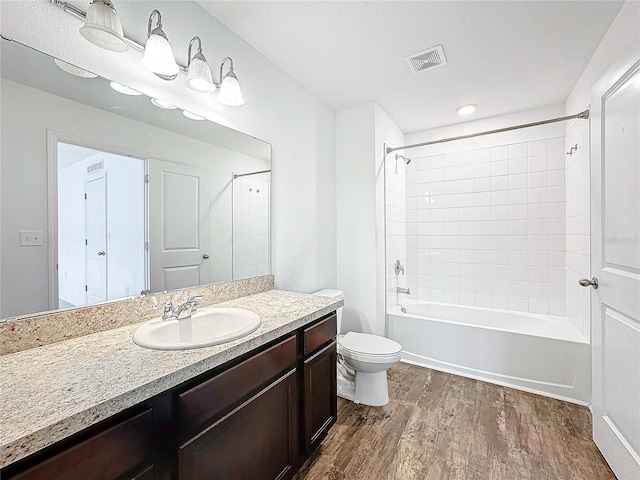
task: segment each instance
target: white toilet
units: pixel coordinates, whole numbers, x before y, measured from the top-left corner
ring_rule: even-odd
[[[338,338],[337,342],[338,362],[337,368],[338,372],[337,387],[339,396],[365,405],[376,406],[382,406],[387,404],[389,400],[386,370],[400,360],[402,348],[400,344],[390,339],[377,335],[351,332],[341,335],[342,307],[337,310],[337,324]],[[313,294],[315,295],[336,298],[344,298],[344,293],[339,290],[324,289]]]

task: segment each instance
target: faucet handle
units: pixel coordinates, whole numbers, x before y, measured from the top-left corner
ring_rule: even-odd
[[[185,303],[185,305],[189,305],[191,307],[190,314],[192,314],[196,312],[197,311],[197,307],[199,304],[198,300],[200,300],[204,298],[204,296],[202,295],[196,295],[194,296],[190,296]]]
[[[171,302],[167,302],[165,303],[157,304],[152,307],[154,310],[157,309],[163,308],[163,314],[162,319],[165,320],[169,318],[175,317],[173,303]]]

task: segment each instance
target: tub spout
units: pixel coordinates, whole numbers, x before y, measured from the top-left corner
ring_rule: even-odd
[[[410,290],[409,288],[397,287],[397,293],[407,294],[408,295],[410,294]]]

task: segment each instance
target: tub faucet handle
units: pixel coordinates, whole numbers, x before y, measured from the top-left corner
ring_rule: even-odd
[[[404,276],[405,272],[404,268],[402,265],[399,260],[396,260],[395,265],[395,275],[398,276],[401,272]]]

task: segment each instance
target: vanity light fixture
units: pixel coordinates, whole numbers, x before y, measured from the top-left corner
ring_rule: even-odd
[[[187,78],[185,83],[190,88],[199,92],[210,92],[216,89],[209,66],[202,52],[201,40],[198,36],[194,36],[189,43],[188,52]],[[196,41],[198,44],[198,50],[192,57],[192,47]]]
[[[152,98],[151,99],[151,103],[156,106],[160,108],[170,110],[177,109],[177,107],[170,103],[154,97]]]
[[[456,110],[459,115],[464,116],[472,114],[477,109],[477,105],[475,104],[466,104],[457,108]]]
[[[182,110],[184,111],[182,112],[185,117],[190,119],[199,121],[201,120],[205,120],[205,118],[203,117],[186,110]]]
[[[219,86],[220,90],[217,98],[220,103],[230,106],[240,106],[245,103],[237,77],[234,72],[233,61],[230,56],[223,59],[223,60],[220,66],[220,74],[221,82]],[[222,77],[223,66],[228,60],[230,64],[229,71]]]
[[[54,63],[61,69],[67,73],[78,77],[90,79],[88,78],[95,78],[98,76],[93,73],[81,68],[61,60],[55,57]]]
[[[128,46],[125,41],[122,26],[116,11],[110,0],[93,0],[88,8],[84,24],[79,30],[81,35],[89,42],[97,46],[110,51],[122,53],[128,51]]]
[[[132,96],[138,96],[142,95],[142,93],[128,87],[124,85],[118,83],[114,81],[110,81],[110,86],[111,88],[119,93]]]
[[[197,92],[210,92],[219,89],[217,98],[220,103],[229,106],[240,106],[245,103],[237,76],[234,71],[233,61],[231,57],[225,57],[220,64],[219,83],[212,79],[211,70],[202,52],[201,39],[195,35],[190,42],[188,63],[186,67],[176,62],[172,48],[162,27],[161,13],[155,8],[148,17],[147,40],[144,46],[124,34],[121,24],[111,0],[92,0],[86,13],[72,4],[62,0],[49,0],[49,2],[85,22],[80,31],[81,35],[92,43],[108,50],[120,52],[127,51],[129,46],[144,53],[141,63],[145,68],[164,80],[174,80],[181,71],[187,74],[186,85]],[[191,51],[196,41],[199,48],[193,56]],[[229,65],[227,73],[223,76],[224,66],[228,61]],[[152,29],[155,17],[157,25]]]
[[[175,79],[181,69],[176,62],[173,52],[166,35],[162,28],[161,15],[158,10],[153,10],[149,18],[148,25],[148,37],[144,49],[144,54],[141,63],[145,68],[165,80],[171,80]],[[152,30],[154,16],[157,17],[156,27]]]

